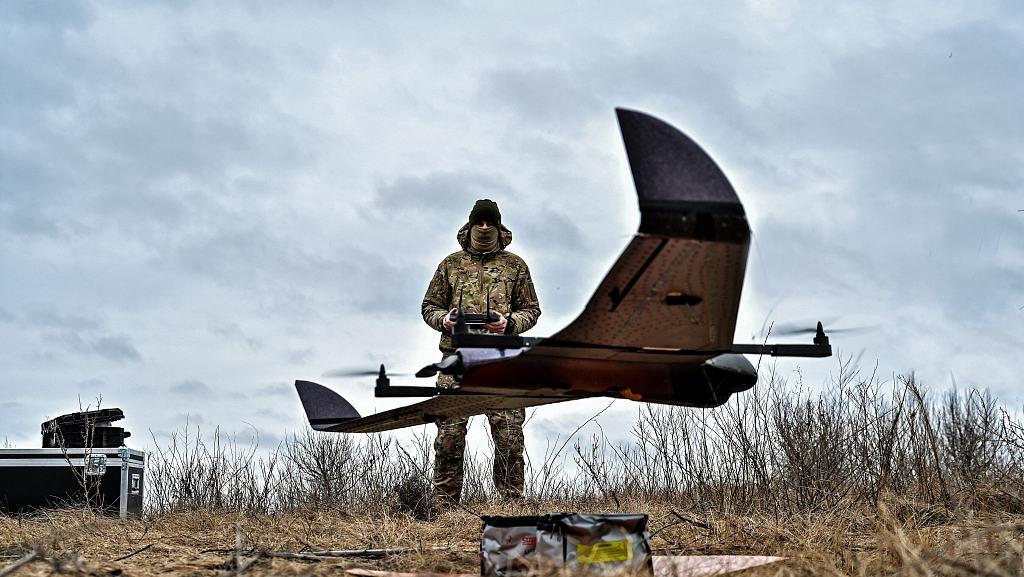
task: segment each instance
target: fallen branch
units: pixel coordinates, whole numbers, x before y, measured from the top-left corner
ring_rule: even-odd
[[[274,558],[298,560],[311,561],[325,561],[335,559],[338,557],[320,556],[311,554],[284,552],[265,552],[266,556]]]
[[[17,561],[0,571],[0,577],[4,577],[11,574],[21,567],[39,558],[39,552],[34,550]]]
[[[670,510],[670,513],[682,522],[688,523],[697,527],[704,529],[708,531],[713,531],[713,527],[706,523],[693,519],[682,514],[674,510]]]
[[[155,543],[155,542],[147,545],[124,556],[112,560],[111,562],[115,562],[125,560],[151,548]]]
[[[329,560],[333,558],[343,558],[354,557],[374,559],[394,555],[431,551],[453,551],[448,547],[431,547],[429,548],[394,548],[351,550],[331,550],[292,552],[276,551],[263,551],[262,554],[270,557],[316,561]]]
[[[237,550],[233,548],[229,549],[223,548],[212,548],[198,551],[199,554],[214,553],[229,553],[234,554]],[[252,554],[256,552],[255,548],[247,550],[246,554]]]
[[[329,557],[359,557],[376,558],[394,555],[412,553],[420,551],[420,549],[414,548],[383,548],[379,549],[347,550],[336,550],[310,551],[305,553],[318,556]],[[429,550],[442,550],[445,548],[430,548]]]

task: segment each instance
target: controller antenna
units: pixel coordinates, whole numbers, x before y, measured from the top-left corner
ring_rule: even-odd
[[[459,303],[456,313],[454,332],[456,334],[463,334],[468,332],[468,324],[466,323],[464,311],[462,307],[463,290],[460,286]]]

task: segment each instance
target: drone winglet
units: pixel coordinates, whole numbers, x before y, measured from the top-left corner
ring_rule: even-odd
[[[295,385],[308,420],[313,429],[319,431],[330,431],[335,430],[337,426],[360,418],[360,414],[347,400],[328,388],[313,382],[301,380],[296,380]]]
[[[729,212],[743,215],[744,211],[738,196],[719,166],[697,143],[675,127],[648,114],[617,107],[616,112],[637,194],[641,212],[700,208],[713,212]]]

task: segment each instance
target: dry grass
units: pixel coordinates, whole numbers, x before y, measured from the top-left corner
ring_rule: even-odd
[[[18,575],[49,575],[59,568],[60,572],[96,575],[179,575],[236,573],[236,538],[240,534],[240,556],[243,566],[255,557],[245,574],[337,574],[342,568],[363,567],[405,571],[473,572],[478,569],[479,520],[461,508],[441,513],[434,522],[419,521],[404,513],[374,517],[304,509],[276,515],[255,515],[203,510],[167,514],[123,522],[81,510],[66,510],[22,521],[0,517],[0,541],[8,564],[32,549],[45,558],[20,569]],[[894,497],[891,505],[874,510],[847,510],[788,518],[780,522],[765,516],[705,516],[693,511],[680,511],[671,503],[625,502],[624,509],[649,511],[655,535],[651,544],[660,551],[681,554],[721,554],[782,555],[792,558],[784,564],[755,570],[747,574],[840,575],[1018,575],[1024,573],[1024,515],[970,514],[936,523],[919,515],[897,516],[892,510],[915,511]],[[377,559],[342,558],[311,561],[275,558],[267,554],[286,552],[405,547],[418,550]],[[493,504],[483,510],[491,514],[517,514],[565,509],[564,502]],[[596,504],[587,510],[609,510]],[[143,549],[129,559],[115,560]]]
[[[822,395],[793,392],[774,378],[712,412],[652,407],[640,413],[629,442],[612,443],[600,433],[587,441],[552,440],[547,453],[533,456],[529,499],[514,504],[497,501],[488,480],[489,463],[475,455],[468,456],[466,507],[438,511],[429,498],[430,438],[403,445],[386,436],[299,435],[263,457],[216,436],[203,440],[186,429],[149,455],[147,519],[121,522],[82,510],[62,510],[23,519],[0,516],[0,569],[35,550],[40,558],[17,570],[18,575],[64,572],[95,575],[292,574],[337,574],[342,567],[364,567],[410,571],[477,572],[480,514],[525,514],[567,511],[649,513],[654,548],[667,553],[780,555],[792,558],[783,564],[752,570],[746,574],[797,575],[1024,575],[1024,426],[981,390],[954,391],[934,398],[909,377],[884,385],[847,367]],[[408,547],[411,551],[378,558],[285,559],[279,553]]]

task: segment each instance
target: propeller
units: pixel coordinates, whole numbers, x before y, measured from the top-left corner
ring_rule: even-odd
[[[773,324],[766,330],[762,330],[758,338],[763,339],[769,336],[788,336],[813,335],[817,333],[822,323],[820,322],[816,324],[790,323]],[[879,329],[880,325],[875,325],[841,326],[833,328],[826,328],[824,332],[829,335],[841,333],[854,333]],[[831,319],[825,323],[835,322],[838,319]]]
[[[368,377],[377,377],[381,375],[381,369],[371,370],[341,368],[328,371],[321,375],[325,377],[345,378]],[[392,372],[388,371],[384,374],[389,377],[405,377],[412,376],[412,373],[404,372]]]
[[[818,331],[816,327],[784,326],[778,330],[773,329],[771,332],[772,335],[781,336],[790,336],[810,334],[814,334]],[[864,325],[862,326],[831,328],[826,329],[826,333],[829,334],[859,332],[877,329],[879,325]]]

